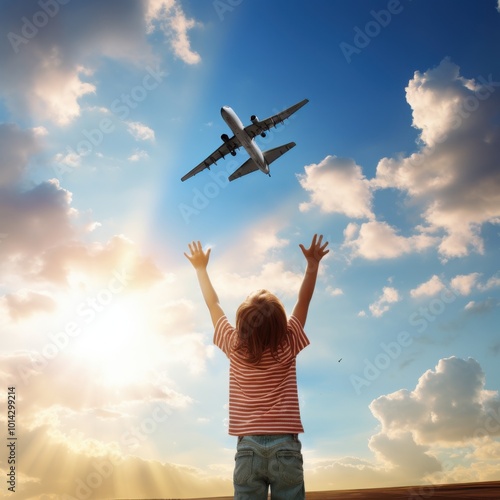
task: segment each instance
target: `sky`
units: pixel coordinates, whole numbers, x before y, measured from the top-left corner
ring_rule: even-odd
[[[231,495],[236,438],[228,436],[228,359],[212,345],[213,329],[192,268],[183,255],[189,241],[200,240],[211,252],[209,272],[223,308],[232,322],[237,307],[251,291],[264,287],[277,295],[291,313],[306,264],[299,247],[320,232],[329,242],[330,253],[323,261],[305,329],[311,343],[297,358],[306,487],[307,491],[388,486],[410,485],[499,480],[500,447],[500,273],[498,268],[500,197],[500,3],[493,0],[442,0],[306,1],[192,0],[1,0],[0,7],[0,426],[9,446],[0,451],[1,496],[26,499],[179,498]],[[259,171],[230,183],[226,178],[248,158],[243,150],[183,183],[179,179],[221,144],[221,134],[231,133],[219,114],[222,105],[231,105],[246,126],[252,114],[264,119],[306,98],[311,102],[257,143],[264,151],[294,140],[298,145],[271,165],[271,178]]]

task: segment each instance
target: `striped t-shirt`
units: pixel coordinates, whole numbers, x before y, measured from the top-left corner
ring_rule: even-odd
[[[226,316],[222,316],[215,325],[214,342],[228,357],[230,361],[229,386],[229,434],[237,436],[265,434],[295,434],[304,432],[300,416],[296,376],[296,355],[308,345],[309,341],[299,321],[292,315],[288,321],[288,340],[278,352],[278,361],[273,358],[269,348],[264,352],[258,364],[248,363],[241,351],[236,350],[238,332],[229,322]]]

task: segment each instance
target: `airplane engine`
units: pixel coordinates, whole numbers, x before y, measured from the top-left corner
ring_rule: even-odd
[[[227,142],[229,140],[229,136],[227,134],[223,134],[222,133],[221,138],[223,141],[223,142]]]
[[[255,125],[259,125],[260,122],[257,116],[256,115],[252,115],[250,118],[251,122]],[[265,138],[266,137],[266,133],[262,131],[263,132],[260,132],[261,137]]]

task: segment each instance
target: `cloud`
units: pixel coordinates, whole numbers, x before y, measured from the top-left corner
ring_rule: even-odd
[[[254,290],[262,289],[266,289],[280,297],[290,297],[297,294],[302,282],[303,274],[288,270],[286,264],[282,261],[264,263],[256,273],[245,275],[233,272],[225,272],[219,273],[217,280],[217,289],[224,295],[230,297],[245,297]]]
[[[261,230],[257,228],[254,233],[252,237],[253,243],[252,247],[255,253],[262,258],[271,250],[275,249],[284,248],[289,244],[289,240],[282,238],[278,237],[276,228],[272,227],[269,227],[265,230]]]
[[[440,279],[437,275],[433,275],[428,281],[423,283],[414,289],[410,290],[410,295],[414,298],[418,298],[424,296],[431,296],[435,295],[441,291],[444,287],[444,285]]]
[[[459,67],[448,59],[444,59],[438,66],[423,73],[417,71],[406,89],[407,100],[412,109],[414,127],[420,130],[420,150],[407,157],[381,159],[377,166],[376,178],[371,181],[374,188],[396,188],[406,193],[412,204],[421,206],[426,231],[439,236],[438,249],[444,259],[468,255],[472,251],[483,253],[483,241],[479,231],[484,223],[498,223],[500,215],[500,171],[499,166],[500,130],[497,124],[500,102],[499,83],[492,80],[491,75],[468,79],[460,75]]]
[[[133,243],[125,237],[118,235],[111,238],[106,244],[96,243],[89,244],[81,242],[78,238],[84,233],[85,229],[79,229],[75,224],[78,211],[71,206],[72,194],[61,187],[58,180],[52,179],[39,184],[27,191],[19,191],[15,189],[4,190],[0,199],[0,219],[2,223],[1,232],[9,235],[0,244],[1,267],[5,275],[17,275],[60,284],[67,283],[70,275],[75,272],[93,277],[109,277],[113,269],[120,271],[127,269],[130,276],[132,287],[141,286],[161,279],[162,275],[150,258],[140,256]]]
[[[200,469],[143,458],[117,450],[116,443],[105,444],[88,439],[81,439],[79,445],[75,446],[75,436],[55,431],[50,425],[40,425],[33,429],[20,428],[23,438],[23,451],[24,463],[31,463],[30,468],[23,473],[23,481],[18,482],[16,492],[24,498],[61,498],[68,496],[75,498],[119,498],[202,497],[224,494],[229,495],[232,490],[232,482],[216,475],[210,476]],[[157,433],[165,430],[166,422],[157,423]],[[40,459],[40,450],[51,459]],[[0,459],[0,467],[5,468],[6,460]]]
[[[390,306],[388,305],[399,301],[400,299],[399,292],[395,288],[391,287],[384,287],[380,296],[375,302],[369,305],[369,309],[373,317],[379,317],[389,310]]]
[[[337,287],[327,286],[326,291],[329,295],[334,296],[334,297],[337,296],[343,295],[343,290]]]
[[[470,301],[465,305],[464,310],[469,313],[476,314],[483,314],[491,311],[500,305],[499,304],[498,300],[491,298],[478,302],[474,301]]]
[[[0,126],[0,149],[2,153],[0,160],[0,190],[4,187],[13,185],[19,182],[23,177],[26,172],[30,158],[42,150],[42,145],[40,141],[41,133],[35,129],[22,130],[15,124],[10,124],[2,123]]]
[[[17,321],[31,316],[40,312],[53,312],[56,308],[56,302],[50,295],[30,290],[20,290],[19,292],[6,294],[1,300],[4,304],[12,320]]]
[[[364,218],[373,219],[374,215],[372,211],[372,193],[370,189],[369,182],[364,176],[360,167],[351,159],[338,158],[334,156],[328,156],[318,164],[312,164],[304,167],[305,173],[297,176],[301,185],[310,195],[310,201],[302,203],[300,207],[300,211],[306,211],[315,206],[319,207],[322,212],[329,213],[340,213],[353,218]]]
[[[458,275],[453,278],[450,282],[451,287],[457,292],[464,296],[469,295],[477,283],[478,278],[480,277],[480,273],[471,273],[467,275]]]
[[[9,235],[0,246],[1,268],[11,267],[12,271],[24,274],[34,271],[38,264],[37,257],[47,250],[73,239],[78,234],[73,224],[74,218],[78,212],[71,206],[72,194],[60,186],[59,181],[53,179],[41,183],[25,191],[16,188],[4,189],[0,198],[0,219],[2,223],[2,231]]]
[[[0,354],[1,365],[0,380],[8,386],[22,387],[23,397],[23,407],[31,416],[24,419],[25,425],[36,425],[42,413],[64,416],[65,412],[75,412],[83,414],[87,411],[101,410],[110,411],[125,408],[135,403],[143,404],[160,402],[172,409],[183,408],[193,403],[191,398],[175,389],[173,383],[162,370],[150,368],[137,375],[135,382],[124,385],[109,384],[102,378],[106,368],[90,363],[89,359],[71,355],[72,351],[71,345],[59,349],[15,352],[8,354]],[[63,345],[63,337],[57,334],[49,336],[53,344]],[[69,339],[74,345],[89,332],[82,332],[80,338],[76,337]],[[120,349],[115,345],[115,355],[120,355]],[[51,352],[51,357],[45,356],[46,352]],[[81,389],[75,392],[75,386]],[[54,350],[58,353],[53,355]]]
[[[374,487],[403,486],[414,484],[438,484],[468,481],[472,482],[494,480],[498,479],[498,455],[500,451],[500,400],[496,391],[487,390],[484,374],[479,364],[471,358],[467,360],[453,357],[440,359],[434,370],[428,370],[419,379],[415,389],[411,391],[404,389],[374,399],[368,407],[379,423],[381,430],[369,438],[369,448],[374,454],[376,460],[366,460],[350,457],[314,460],[306,456],[306,480],[312,489],[346,489],[358,484],[368,483]],[[464,465],[456,465],[456,454],[461,454]],[[407,494],[413,494],[410,487]]]
[[[136,150],[133,154],[128,157],[128,160],[134,162],[147,159],[149,158],[149,156],[147,152],[143,150]]]
[[[483,284],[479,284],[478,287],[481,291],[484,291],[500,287],[500,276],[496,275],[489,278],[487,282]]]
[[[130,134],[137,140],[148,141],[155,141],[155,133],[151,128],[146,125],[139,122],[135,122],[129,121],[131,122],[127,122],[127,129]]]
[[[146,287],[162,279],[163,275],[152,259],[141,255],[133,242],[122,235],[116,235],[104,244],[97,242],[89,245],[76,241],[72,241],[46,250],[39,258],[39,263],[36,277],[50,282],[62,284],[68,283],[72,274],[77,274],[81,284],[108,281],[115,271],[123,273],[127,282],[127,287],[134,288]]]
[[[499,166],[500,130],[498,123],[500,104],[499,82],[495,82],[490,75],[480,75],[474,79],[461,76],[459,67],[446,58],[438,66],[423,72],[416,71],[406,89],[406,99],[412,110],[413,126],[420,131],[418,151],[408,156],[400,155],[394,158],[382,158],[378,163],[375,177],[368,180],[353,160],[328,156],[319,163],[305,166],[305,174],[298,175],[299,183],[310,195],[310,201],[300,204],[300,210],[306,211],[317,205],[324,213],[340,213],[352,218],[369,218],[361,226],[349,224],[345,244],[355,255],[369,259],[390,258],[436,246],[443,260],[467,255],[472,251],[483,253],[482,224],[500,222],[500,170]],[[397,229],[377,220],[372,208],[374,195],[377,190],[395,188],[406,194],[409,206],[419,207],[423,222],[415,227],[414,234],[407,237],[399,235]]]
[[[81,99],[99,90],[96,83],[92,81],[93,75],[98,66],[98,58],[105,57],[137,66],[157,65],[157,59],[148,43],[147,36],[157,29],[164,34],[174,54],[188,64],[199,62],[200,56],[191,50],[187,32],[197,24],[191,19],[187,19],[179,3],[174,0],[165,1],[147,0],[111,0],[104,2],[88,0],[83,8],[72,2],[61,4],[54,2],[58,10],[49,16],[42,11],[38,0],[29,0],[15,3],[0,18],[0,31],[7,34],[7,40],[0,48],[0,63],[3,69],[3,76],[0,85],[0,94],[5,98],[7,106],[15,116],[30,116],[40,120],[48,120],[58,125],[67,125],[81,114]],[[45,15],[48,21],[38,28],[33,20],[36,15]]]
[[[41,147],[38,141],[39,132],[32,130],[22,130],[12,125],[0,125],[0,144],[3,148],[0,163],[0,199],[0,233],[7,235],[0,246],[0,269],[4,276],[25,277],[57,283],[67,283],[70,275],[75,272],[95,277],[100,274],[108,279],[111,271],[126,269],[132,276],[130,283],[132,287],[145,285],[161,279],[162,275],[151,259],[141,256],[131,241],[120,235],[112,237],[106,244],[96,243],[83,243],[80,239],[98,223],[92,222],[78,228],[79,212],[72,205],[72,193],[62,187],[57,179],[49,179],[26,189],[21,182],[30,163]]]
[[[428,454],[429,447],[415,443],[410,432],[403,433],[396,435],[389,435],[382,432],[370,438],[369,446],[379,459],[397,470],[394,472],[408,477],[422,478],[427,475],[441,470],[441,464],[438,459],[433,456]]]
[[[351,250],[353,255],[371,260],[396,258],[404,254],[416,251],[422,251],[428,248],[435,243],[435,239],[427,234],[416,234],[412,236],[406,237],[397,234],[397,230],[385,222],[371,221],[360,225],[350,222],[344,231],[344,238],[343,247]]]
[[[190,29],[199,25],[195,20],[186,18],[184,13],[178,2],[174,0],[149,0],[147,14],[148,32],[152,33],[157,25],[169,40],[175,55],[188,64],[197,64],[201,59],[198,53],[191,49],[190,42],[187,34]]]
[[[267,289],[280,297],[291,297],[297,294],[303,277],[303,268],[292,267],[282,259],[281,252],[289,246],[290,240],[279,235],[285,225],[279,214],[274,214],[264,221],[260,221],[252,227],[243,229],[243,233],[234,238],[237,243],[230,245],[226,251],[221,255],[214,250],[211,257],[216,267],[213,272],[217,274],[217,291],[224,297],[242,300],[251,292],[258,289]],[[297,244],[296,250],[298,258],[302,258],[301,252]],[[245,270],[241,271],[242,258],[245,263]],[[324,272],[324,268],[320,267],[320,275]],[[309,246],[305,241],[305,247]]]
[[[381,422],[383,434],[392,435],[407,432],[412,434],[416,443],[422,444],[441,443],[450,443],[463,444],[479,436],[486,427],[491,429],[490,436],[500,436],[500,425],[493,427],[486,424],[492,417],[500,413],[500,400],[496,391],[485,390],[485,376],[478,362],[470,357],[466,360],[454,357],[440,359],[434,370],[428,370],[420,377],[414,390],[403,389],[376,399],[370,404],[370,409],[375,417]]]

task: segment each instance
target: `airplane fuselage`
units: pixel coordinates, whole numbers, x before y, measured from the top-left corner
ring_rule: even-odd
[[[263,173],[269,174],[269,166],[265,159],[261,150],[253,139],[247,134],[241,121],[232,108],[228,106],[223,106],[221,109],[221,113],[222,117],[248,154]]]

